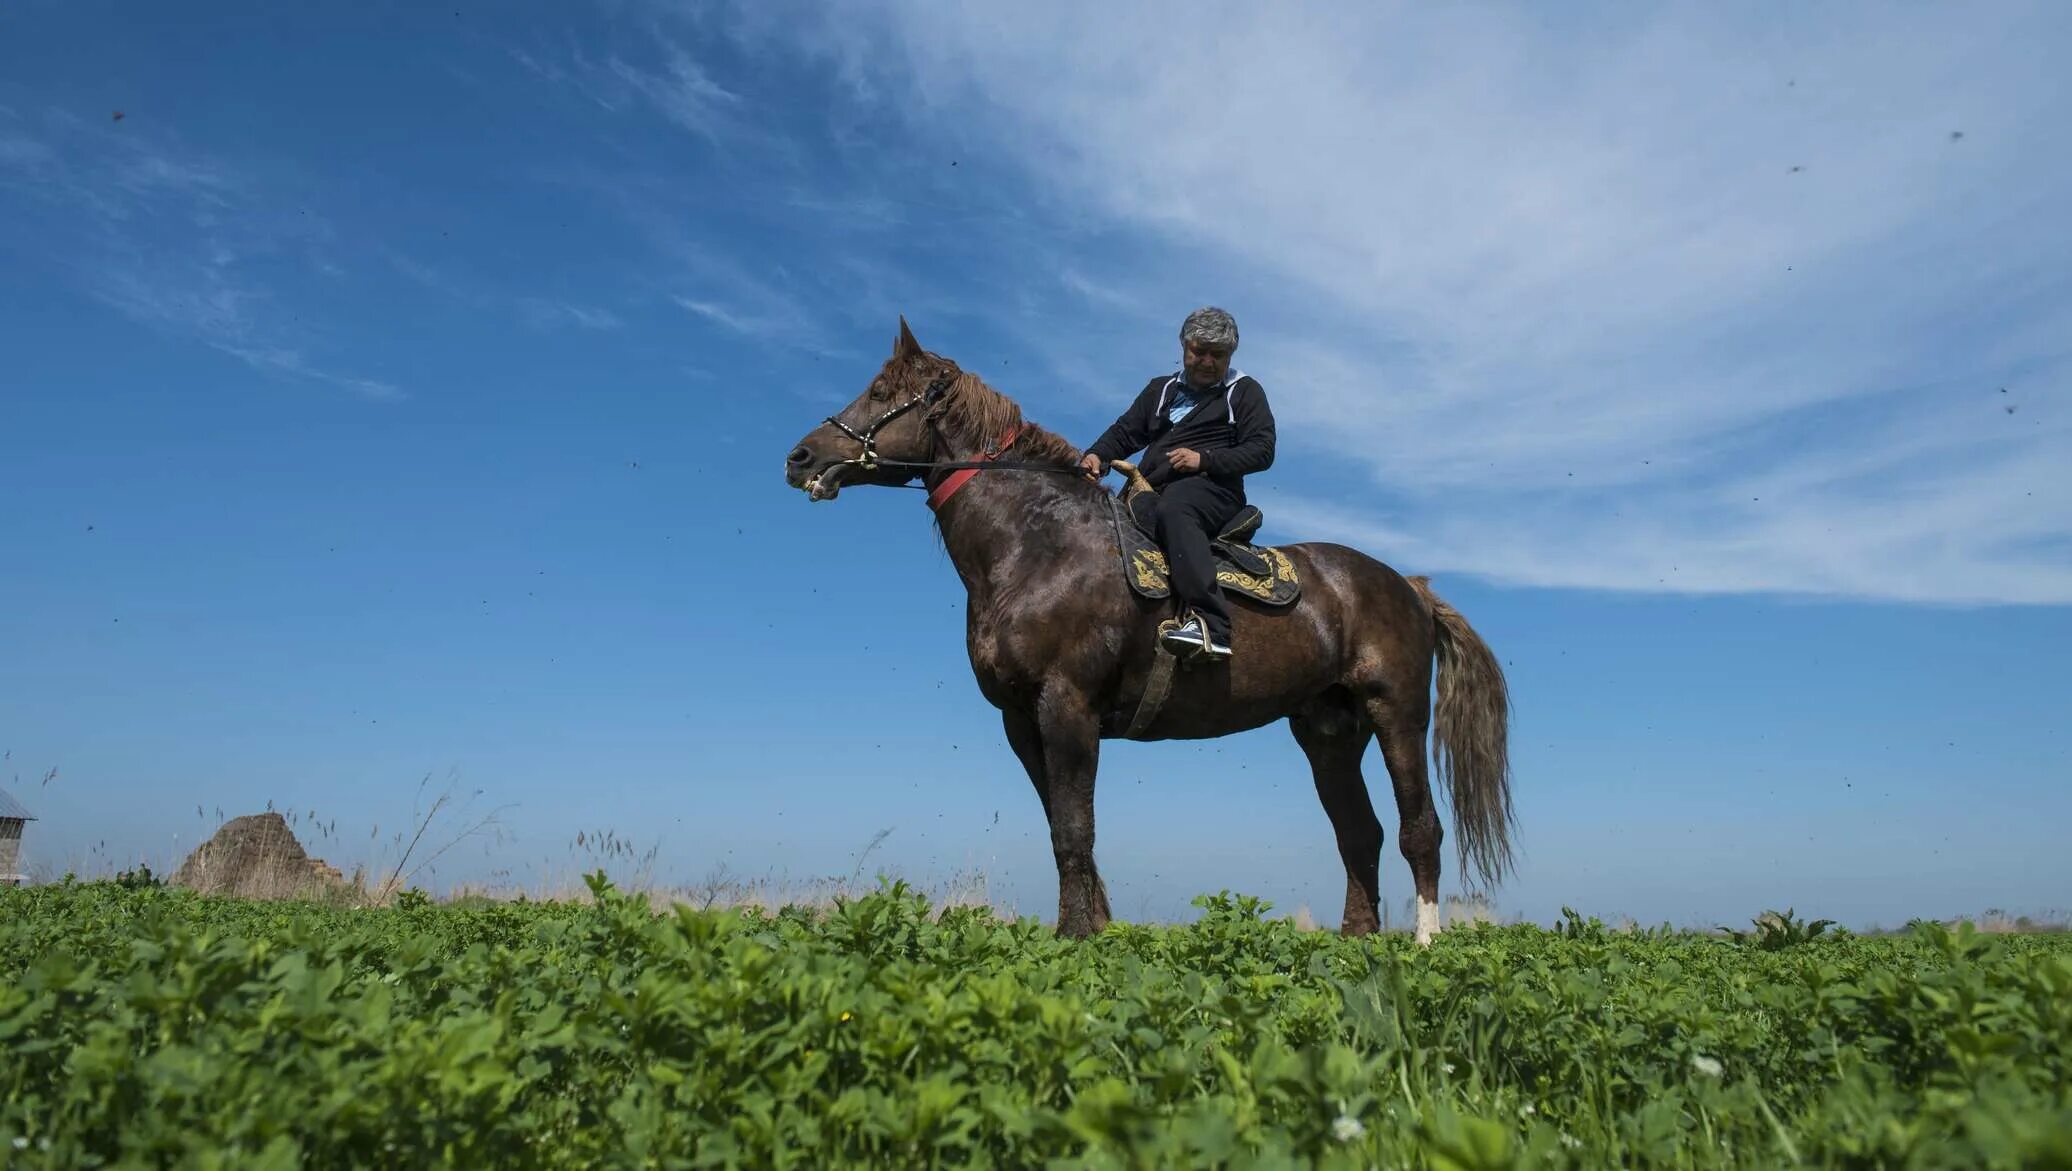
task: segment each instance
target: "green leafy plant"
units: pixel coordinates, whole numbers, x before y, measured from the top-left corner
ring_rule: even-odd
[[[0,1166],[441,1167],[1416,1167],[1420,1168],[2045,1167],[2072,1162],[2072,936],[1991,933],[1924,923],[1908,934],[1861,939],[1781,915],[1772,935],[1820,946],[1725,946],[1709,932],[1618,932],[1571,912],[1556,929],[1486,925],[1443,933],[1429,949],[1396,934],[1349,940],[1266,917],[1267,903],[1226,892],[1204,897],[1188,926],[1118,925],[1085,943],[1062,942],[1042,923],[929,904],[897,881],[823,912],[658,908],[595,874],[585,903],[445,904],[397,895],[407,914],[310,903],[250,903],[93,882],[0,893]]]
[[[1721,929],[1737,943],[1751,945],[1764,950],[1778,950],[1802,945],[1814,941],[1835,925],[1833,921],[1824,919],[1809,922],[1798,919],[1792,908],[1780,912],[1773,910],[1766,912],[1752,920],[1752,930],[1746,932],[1725,928]]]
[[[153,874],[148,865],[139,863],[136,867],[119,871],[112,881],[118,886],[126,890],[145,890],[162,888],[165,884],[163,879]]]

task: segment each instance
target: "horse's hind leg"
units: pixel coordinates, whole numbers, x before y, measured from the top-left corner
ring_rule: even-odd
[[[1341,931],[1345,935],[1363,935],[1379,929],[1379,861],[1384,831],[1375,813],[1359,765],[1373,731],[1366,715],[1354,704],[1322,701],[1289,718],[1291,729],[1310,762],[1318,795],[1331,821],[1348,879]]]
[[[1427,769],[1426,742],[1430,719],[1427,679],[1422,685],[1404,689],[1399,700],[1394,693],[1370,697],[1366,709],[1376,729],[1384,761],[1390,774],[1399,813],[1399,847],[1412,872],[1417,901],[1416,943],[1428,944],[1441,927],[1438,891],[1443,834],[1431,793]]]

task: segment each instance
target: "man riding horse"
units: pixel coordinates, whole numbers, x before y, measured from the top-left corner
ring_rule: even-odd
[[[1208,306],[1188,315],[1181,328],[1182,368],[1176,373],[1152,378],[1125,412],[1086,451],[1081,467],[1097,480],[1112,462],[1146,450],[1140,471],[1158,492],[1155,534],[1169,561],[1171,587],[1184,620],[1161,639],[1176,654],[1230,657],[1232,621],[1217,581],[1211,541],[1245,506],[1244,476],[1270,468],[1276,445],[1275,420],[1260,382],[1229,366],[1238,342],[1238,327],[1229,312]]]
[[[1465,618],[1429,586],[1345,545],[1307,541],[1273,549],[1300,595],[1293,605],[1236,603],[1226,619],[1245,643],[1245,670],[1172,670],[1157,641],[1170,594],[1141,592],[1120,547],[1129,544],[1116,499],[1095,481],[1101,465],[1063,438],[1025,418],[1019,405],[947,356],[924,349],[902,319],[892,353],[853,401],[800,438],[785,458],[785,483],[820,502],[852,486],[922,484],[942,546],[966,591],[966,649],[980,694],[1000,712],[1007,743],[1027,774],[1046,818],[1058,877],[1058,933],[1083,938],[1110,923],[1110,903],[1094,857],[1094,790],[1103,740],[1197,740],[1230,735],[1284,719],[1308,760],[1347,875],[1342,931],[1359,935],[1381,928],[1379,863],[1383,834],[1360,767],[1377,741],[1401,821],[1399,843],[1416,887],[1418,943],[1440,930],[1441,827],[1433,797],[1426,745],[1450,804],[1462,868],[1492,884],[1511,868],[1507,690],[1500,661]],[[1175,556],[1192,555],[1192,598],[1205,640],[1232,636],[1207,576],[1203,535],[1242,498],[1241,476],[1270,462],[1273,426],[1257,383],[1227,370],[1237,333],[1227,314],[1204,309],[1182,329],[1186,369],[1147,387],[1146,396],[1095,449],[1095,458],[1151,445],[1151,474],[1166,485],[1160,513]],[[817,568],[838,582],[847,567],[830,562]]]

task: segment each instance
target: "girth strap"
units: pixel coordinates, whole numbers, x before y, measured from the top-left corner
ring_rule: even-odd
[[[1142,734],[1157,717],[1169,696],[1177,660],[1171,652],[1165,649],[1161,640],[1157,641],[1154,662],[1143,694],[1125,734],[1127,738],[1134,739]],[[1166,628],[1177,624],[1169,620],[1160,627],[1161,636]]]

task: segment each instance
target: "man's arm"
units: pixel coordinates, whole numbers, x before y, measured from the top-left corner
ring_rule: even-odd
[[[1104,466],[1111,460],[1123,459],[1143,449],[1150,440],[1150,417],[1152,413],[1148,387],[1086,451],[1088,455],[1097,457]]]
[[[1242,476],[1264,471],[1273,464],[1276,444],[1276,425],[1262,386],[1255,380],[1247,378],[1231,391],[1236,435],[1235,440],[1230,447],[1200,452],[1204,474]]]

